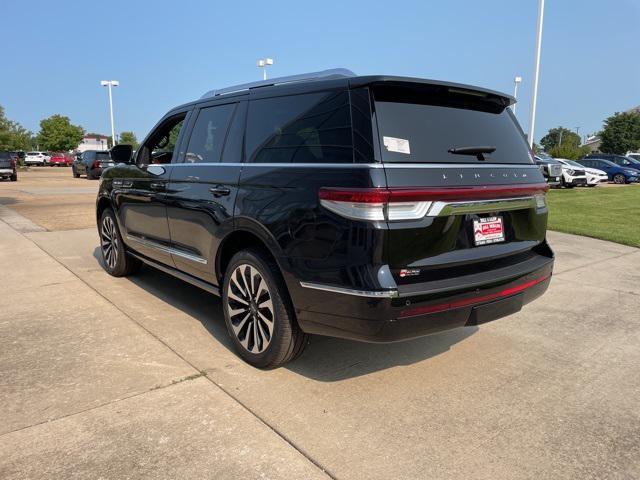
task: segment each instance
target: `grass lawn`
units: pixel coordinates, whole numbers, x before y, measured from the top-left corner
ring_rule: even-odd
[[[548,228],[552,230],[598,238],[636,247],[640,247],[640,185],[626,185],[628,186],[582,188],[550,190],[547,196],[547,200],[549,208],[549,219]]]

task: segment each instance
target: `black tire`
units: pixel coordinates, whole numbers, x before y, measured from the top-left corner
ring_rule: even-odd
[[[10,176],[10,181],[14,181],[13,182],[17,181],[17,173]]]
[[[565,187],[571,189],[575,187],[575,185],[569,184],[565,184]]]
[[[225,322],[236,351],[241,358],[255,367],[263,369],[271,369],[279,367],[299,356],[308,342],[308,336],[299,328],[287,288],[277,265],[269,255],[258,249],[246,249],[235,254],[228,265],[223,283],[222,300]]]
[[[613,178],[614,183],[619,184],[625,184],[626,182],[626,178],[623,174],[619,173],[617,174],[615,174]]]
[[[74,178],[79,178],[80,176],[80,174],[78,174],[75,168],[76,167],[72,167],[72,173]]]
[[[103,263],[103,268],[111,275],[117,277],[127,276],[136,272],[141,267],[141,261],[127,254],[122,238],[119,231],[115,215],[112,209],[107,208],[102,213],[98,230]]]
[[[92,173],[91,173],[89,169],[87,169],[86,174],[86,179],[91,180],[93,180],[95,178]]]

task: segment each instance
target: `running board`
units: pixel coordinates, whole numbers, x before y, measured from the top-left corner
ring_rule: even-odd
[[[215,286],[184,273],[155,261],[149,259],[145,257],[130,251],[126,253],[152,267],[164,272],[213,294],[219,297],[221,296],[220,289]]]

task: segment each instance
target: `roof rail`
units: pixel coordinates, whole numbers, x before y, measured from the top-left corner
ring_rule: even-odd
[[[247,83],[219,89],[211,90],[204,94],[201,98],[203,99],[250,89],[281,84],[308,81],[326,79],[352,77],[356,74],[350,70],[343,68],[337,68],[314,72],[294,75]]]

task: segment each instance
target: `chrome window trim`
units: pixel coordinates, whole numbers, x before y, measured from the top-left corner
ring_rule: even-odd
[[[183,162],[177,163],[167,164],[175,167],[186,166],[225,166],[248,167],[264,167],[313,168],[395,168],[447,169],[460,169],[464,168],[481,169],[527,169],[540,168],[536,165],[532,164],[461,164],[435,163],[431,164],[377,163],[248,163],[236,162],[230,163],[216,162],[190,163]]]
[[[305,282],[301,281],[300,284],[303,288],[306,288],[324,291],[361,297],[378,298],[394,298],[398,296],[398,290],[372,291],[367,291],[333,286],[311,282]]]
[[[125,237],[131,241],[136,242],[147,247],[155,249],[169,254],[178,256],[182,258],[202,264],[206,265],[208,262],[208,260],[202,257],[184,252],[180,250],[162,245],[156,242],[133,235],[129,234]]]

